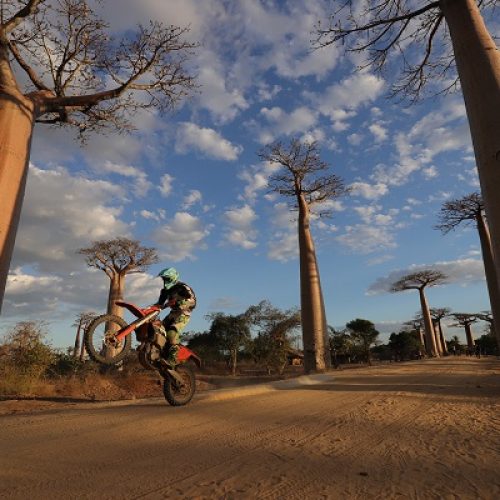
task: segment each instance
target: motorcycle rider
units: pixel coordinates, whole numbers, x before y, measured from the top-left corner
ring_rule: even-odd
[[[170,313],[164,318],[161,333],[168,341],[162,350],[162,361],[170,368],[174,368],[177,363],[177,356],[179,348],[180,335],[190,320],[191,313],[196,306],[196,297],[191,287],[184,283],[179,281],[180,276],[177,270],[171,267],[162,270],[158,275],[163,280],[163,284],[158,301],[153,305],[162,308],[170,307]]]

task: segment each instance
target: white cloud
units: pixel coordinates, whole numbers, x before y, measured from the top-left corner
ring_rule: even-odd
[[[297,258],[299,250],[298,249],[298,241],[296,232],[279,232],[275,234],[275,239],[269,243],[268,258],[272,260],[277,260],[283,262]]]
[[[365,254],[386,250],[397,246],[390,227],[384,226],[377,226],[361,224],[351,226],[347,226],[345,233],[336,237],[338,241],[349,248],[356,253]]]
[[[273,226],[277,228],[273,233],[270,241],[268,245],[268,258],[272,260],[276,260],[284,262],[296,258],[299,252],[298,246],[297,231],[296,212],[291,212],[289,205],[283,202],[278,202],[273,207],[273,212],[269,220]]]
[[[324,115],[329,116],[337,130],[348,128],[347,127],[346,121],[354,116],[360,107],[373,101],[382,94],[384,87],[384,80],[369,73],[365,72],[359,72],[338,83],[329,87],[320,95],[309,94],[309,97],[315,105],[318,112]]]
[[[257,231],[252,226],[257,218],[255,211],[248,205],[241,206],[243,207],[226,210],[224,217],[230,228],[225,233],[225,240],[235,246],[238,246],[244,249],[254,249],[257,245],[256,241]]]
[[[373,134],[374,137],[376,142],[383,142],[387,137],[388,132],[386,128],[384,127],[379,123],[373,123],[368,127],[369,131]]]
[[[369,286],[367,293],[370,295],[389,292],[392,284],[399,280],[404,275],[428,269],[440,271],[447,276],[446,284],[456,284],[465,285],[480,282],[485,280],[483,260],[477,259],[467,258],[453,261],[441,261],[429,265],[415,264],[410,266],[406,269],[392,271],[388,276],[379,278]]]
[[[384,183],[380,182],[375,184],[369,184],[365,182],[358,182],[351,183],[348,187],[352,190],[351,194],[355,196],[361,196],[365,198],[371,200],[375,200],[385,195],[389,192],[388,186]]]
[[[133,183],[131,187],[137,197],[142,197],[146,196],[151,186],[146,173],[140,169],[136,167],[128,165],[115,163],[110,161],[105,161],[99,170],[105,173],[116,174],[125,177],[133,178]]]
[[[469,150],[471,146],[469,127],[465,119],[465,109],[462,103],[456,100],[446,100],[440,109],[429,113],[415,124],[409,131],[396,134],[394,142],[396,147],[398,159],[393,166],[377,165],[371,178],[376,182],[381,182],[389,185],[400,186],[410,181],[412,173],[424,169],[423,174],[426,178],[433,178],[437,173],[434,167],[429,165],[436,155],[453,150]]]
[[[317,119],[317,114],[312,110],[304,106],[301,106],[288,113],[279,107],[269,108],[265,107],[261,109],[260,113],[271,126],[265,127],[259,131],[259,143],[265,144],[273,141],[275,137],[282,135],[288,136],[299,133],[304,133],[316,125]]]
[[[188,123],[184,122],[179,126],[176,139],[176,151],[180,153],[185,153],[191,150],[199,151],[209,157],[229,161],[237,159],[242,150],[240,146],[233,145],[230,141],[224,139],[221,135],[211,128],[204,128],[192,123]]]
[[[174,179],[171,175],[167,174],[162,175],[162,176],[160,180],[160,184],[158,188],[160,192],[163,197],[168,197],[172,191],[172,183]]]
[[[35,266],[43,273],[60,273],[69,272],[83,265],[83,259],[75,254],[79,248],[88,246],[93,240],[108,239],[118,236],[126,236],[130,234],[129,226],[120,219],[123,207],[113,204],[114,199],[119,203],[124,197],[123,189],[116,185],[106,181],[94,180],[71,174],[64,168],[49,170],[43,170],[31,165],[29,173],[25,198],[13,259],[13,267],[29,265]]]
[[[361,144],[363,137],[363,136],[357,133],[352,133],[354,134],[350,134],[347,138],[348,142],[353,146],[357,146]]]
[[[222,62],[218,60],[214,53],[207,50],[202,50],[204,57],[203,62],[198,74],[198,81],[203,90],[198,99],[201,106],[209,110],[217,121],[223,123],[231,121],[238,115],[241,110],[247,109],[249,105],[241,90],[236,88],[228,88],[228,80],[226,74],[227,70]]]
[[[196,203],[200,203],[202,200],[202,193],[198,190],[191,190],[188,195],[184,198],[182,206],[183,209],[187,209],[189,208]]]
[[[196,249],[206,249],[205,238],[209,235],[211,227],[203,227],[202,223],[200,219],[186,212],[177,212],[169,224],[164,225],[156,230],[153,235],[153,240],[158,244],[162,258],[176,262],[188,259],[194,260]]]
[[[438,172],[436,167],[435,166],[431,166],[427,168],[423,168],[422,173],[425,179],[429,180],[434,178],[438,176]]]

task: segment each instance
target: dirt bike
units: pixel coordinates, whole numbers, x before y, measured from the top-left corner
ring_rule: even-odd
[[[161,352],[167,341],[164,335],[159,332],[161,321],[157,319],[160,313],[159,307],[151,306],[143,309],[131,303],[116,300],[115,304],[128,310],[139,319],[129,323],[119,316],[107,314],[99,316],[92,321],[84,333],[84,341],[88,354],[92,360],[105,365],[115,365],[124,359],[132,348],[132,331],[136,333],[136,340],[140,343],[137,349],[139,361],[143,367],[149,370],[157,370],[163,378],[163,393],[166,400],[173,406],[181,406],[187,404],[194,395],[196,387],[196,381],[194,372],[190,365],[193,363],[200,368],[201,362],[199,357],[187,347],[181,345],[177,357],[178,363],[174,368],[168,367],[162,359]]]

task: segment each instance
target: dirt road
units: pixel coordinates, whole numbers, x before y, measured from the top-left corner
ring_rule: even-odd
[[[204,397],[183,408],[173,408],[158,400],[116,404],[83,404],[0,418],[0,497],[10,499],[95,499],[177,498],[238,499],[242,498],[275,499],[393,499],[500,499],[500,361],[494,359],[450,358],[334,372],[325,383],[219,400]]]

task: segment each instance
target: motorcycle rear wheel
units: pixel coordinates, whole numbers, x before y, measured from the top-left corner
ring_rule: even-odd
[[[87,352],[92,360],[105,365],[114,365],[124,359],[131,349],[132,341],[131,335],[127,336],[118,343],[113,342],[114,333],[128,324],[123,318],[113,315],[101,315],[92,321],[92,322],[86,330],[84,336],[84,341]]]
[[[174,379],[170,376],[168,376],[164,379],[163,388],[164,397],[171,406],[183,406],[190,402],[195,393],[196,387],[196,381],[194,372],[188,365],[183,364],[178,366],[174,369],[181,378],[182,378],[183,384],[181,385]]]

